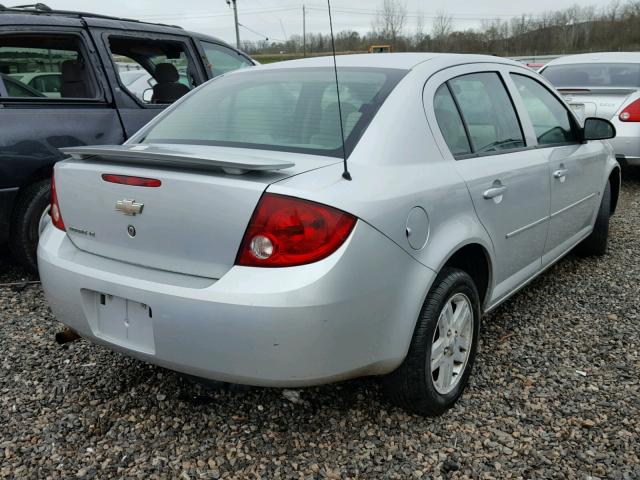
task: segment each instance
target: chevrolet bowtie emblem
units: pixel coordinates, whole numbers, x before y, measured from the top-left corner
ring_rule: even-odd
[[[126,215],[130,215],[133,216],[137,214],[141,214],[144,206],[144,204],[135,202],[135,200],[129,200],[126,199],[122,200],[117,200],[115,209],[121,212]]]

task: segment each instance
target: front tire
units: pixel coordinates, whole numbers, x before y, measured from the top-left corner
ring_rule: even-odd
[[[592,233],[576,247],[576,253],[582,256],[601,256],[605,255],[607,251],[609,226],[611,207],[611,191],[610,184],[608,181],[604,190],[601,202],[594,227]]]
[[[18,262],[32,271],[37,272],[37,248],[42,215],[46,214],[50,199],[50,180],[44,180],[28,186],[21,192],[16,202],[12,217],[9,241],[9,247],[14,257]]]
[[[481,313],[479,294],[473,281],[467,273],[458,269],[445,267],[437,277],[424,303],[415,329],[407,356],[399,368],[384,378],[383,384],[386,395],[395,404],[407,410],[421,415],[432,416],[440,415],[453,406],[466,387],[477,351]]]

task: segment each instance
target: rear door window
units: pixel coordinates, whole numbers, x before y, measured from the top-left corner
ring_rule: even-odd
[[[235,70],[248,67],[253,65],[248,59],[241,54],[224,46],[210,42],[200,41],[201,45],[205,53],[213,77]]]
[[[440,86],[436,92],[434,99],[434,108],[437,121],[444,138],[451,152],[455,156],[468,154],[472,153],[467,134],[461,117],[447,84],[445,84]]]
[[[131,37],[109,37],[109,46],[114,64],[122,87],[131,95],[144,104],[159,104],[166,105],[174,102],[194,88],[197,84],[195,73],[196,68],[185,44],[178,41],[146,39]]]
[[[49,99],[96,99],[98,91],[91,66],[81,48],[80,37],[72,35],[2,35],[0,39],[0,75],[10,98]]]
[[[457,102],[461,116],[466,125],[473,153],[482,154],[525,147],[525,143],[522,128],[510,97],[499,75],[493,72],[484,72],[465,75],[452,79],[448,82],[449,87]]]
[[[519,74],[511,74],[512,78],[522,99],[533,125],[539,145],[552,145],[570,143],[578,141],[578,132],[569,110],[539,82],[527,76]]]

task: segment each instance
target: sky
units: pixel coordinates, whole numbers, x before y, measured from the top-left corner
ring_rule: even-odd
[[[235,44],[235,35],[232,11],[224,0],[42,0],[53,9],[79,10],[156,22],[179,25],[187,29],[216,36]],[[281,41],[292,35],[302,35],[302,4],[307,4],[307,32],[319,32],[328,33],[329,29],[326,5],[326,0],[237,0],[239,21],[243,26],[240,30],[241,39],[256,41],[268,38],[273,41]],[[480,27],[482,19],[507,19],[524,14],[538,14],[551,10],[566,8],[575,4],[577,0],[479,0],[463,2],[453,2],[449,0],[399,0],[407,6],[407,34],[415,30],[419,15],[424,15],[425,33],[429,32],[432,18],[441,10],[453,18],[455,27],[460,29]],[[350,29],[363,33],[368,31],[382,0],[332,0],[334,31]],[[584,3],[603,7],[609,4],[609,0]]]

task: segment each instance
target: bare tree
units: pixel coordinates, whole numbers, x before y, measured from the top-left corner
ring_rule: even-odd
[[[377,14],[371,28],[380,39],[390,40],[395,47],[398,40],[403,34],[407,16],[407,11],[405,5],[398,0],[384,0],[381,9],[378,9]]]
[[[640,51],[640,0],[607,0],[605,7],[577,6],[532,15],[526,14],[508,20],[485,19],[477,30],[458,30],[451,17],[444,12],[439,12],[431,27],[420,13],[409,23],[404,0],[379,0],[379,11],[370,32],[344,31],[336,33],[336,46],[339,51],[347,52],[366,51],[370,45],[378,43],[393,43],[396,50],[401,51],[405,49],[486,53],[506,56],[513,55],[536,55],[615,50]],[[292,36],[288,42],[263,40],[243,43],[244,48],[253,54],[262,53],[269,55],[283,51],[294,53],[302,49],[300,37]],[[330,51],[330,37],[325,33],[311,33],[307,34],[307,52],[311,54]]]
[[[605,14],[611,22],[615,22],[617,19],[620,9],[620,0],[612,0],[610,4],[606,7],[605,8]]]
[[[416,29],[414,37],[414,48],[418,51],[423,50],[425,45],[426,40],[426,36],[424,30],[424,15],[422,12],[417,16],[416,23]]]
[[[432,32],[433,39],[435,42],[439,50],[446,50],[447,46],[448,40],[453,30],[453,24],[452,17],[447,14],[443,11],[438,11],[433,21]]]

